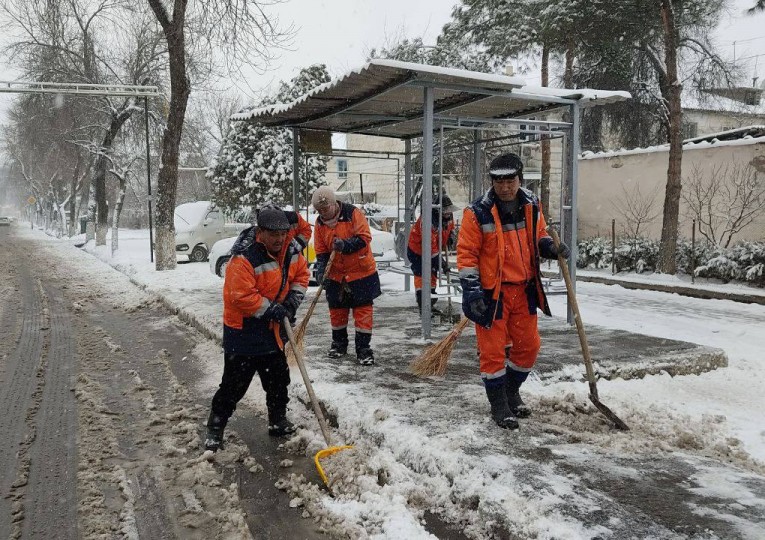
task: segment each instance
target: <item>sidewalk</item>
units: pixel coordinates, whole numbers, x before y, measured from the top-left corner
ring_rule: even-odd
[[[745,303],[751,303],[765,305],[765,290],[740,284],[728,284],[712,283],[702,278],[697,278],[696,283],[691,283],[689,276],[671,276],[659,274],[644,274],[628,273],[612,275],[609,270],[595,270],[577,269],[577,281],[599,283],[609,285],[619,285],[627,289],[644,290],[650,290],[677,294],[694,298],[728,300]],[[546,277],[554,278],[559,275],[556,271],[545,266],[542,271]]]

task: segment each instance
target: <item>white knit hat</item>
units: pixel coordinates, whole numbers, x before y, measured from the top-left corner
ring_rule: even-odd
[[[328,186],[322,186],[315,190],[312,196],[312,204],[315,210],[316,208],[328,206],[332,205],[336,203],[336,197],[334,191]]]

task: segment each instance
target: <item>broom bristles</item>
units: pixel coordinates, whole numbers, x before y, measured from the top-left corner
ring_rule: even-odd
[[[457,325],[443,338],[438,342],[428,347],[416,358],[412,362],[410,366],[411,372],[418,376],[423,377],[435,375],[440,376],[444,374],[454,347],[458,338],[469,322],[469,320],[464,316]]]

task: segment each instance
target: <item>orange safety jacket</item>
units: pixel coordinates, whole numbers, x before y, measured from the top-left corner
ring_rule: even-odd
[[[307,247],[312,235],[312,227],[298,212],[292,211],[284,211],[290,224],[290,229],[287,236],[287,242],[291,241],[294,238],[300,245],[302,250]]]
[[[280,323],[261,319],[272,302],[283,302],[290,291],[306,292],[309,280],[308,266],[297,242],[286,242],[278,257],[273,257],[257,239],[249,245],[232,247],[233,255],[226,270],[223,290],[224,308],[223,312],[224,324],[223,346],[226,353],[252,356],[273,353],[283,349],[286,338]]]
[[[538,306],[546,315],[551,315],[541,280],[539,240],[548,237],[545,220],[537,199],[532,192],[522,188],[518,192],[519,205],[525,219],[520,223],[502,225],[496,204],[497,200],[493,188],[465,209],[459,234],[457,250],[457,264],[464,294],[475,295],[479,286],[495,302],[499,302],[502,283],[524,284],[529,287],[527,297],[530,312],[535,313]]]
[[[346,247],[336,255],[327,278],[326,290],[329,307],[355,307],[369,304],[381,294],[376,264],[371,248],[371,233],[366,219],[360,210],[351,204],[339,202],[340,210],[336,226],[332,229],[318,216],[314,231],[314,243],[317,259],[317,266],[323,270],[326,265],[333,247],[333,239],[338,238],[346,241]]]
[[[416,221],[410,232],[408,244],[408,248],[417,255],[422,256],[422,217],[419,217]],[[438,226],[431,226],[431,255],[434,256],[438,254],[439,247],[437,230],[438,232]],[[449,238],[455,226],[453,220],[450,220],[445,228],[441,230],[442,237],[441,246],[447,246]]]
[[[412,272],[416,276],[422,276],[422,219],[420,216],[415,223],[410,233],[407,249],[407,257],[410,263]],[[440,266],[440,261],[438,240],[437,227],[431,227],[431,252],[432,256],[431,271],[432,274],[437,274]],[[454,223],[451,219],[446,228],[442,230],[442,247],[447,246],[449,238],[454,229]]]

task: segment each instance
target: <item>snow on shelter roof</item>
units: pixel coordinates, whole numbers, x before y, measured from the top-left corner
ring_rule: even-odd
[[[583,106],[592,106],[625,100],[631,97],[628,92],[585,89],[560,89],[526,85],[522,78],[389,60],[373,60],[365,65],[319,87],[290,103],[243,111],[232,116],[231,120],[252,122],[271,127],[297,127],[305,129],[384,136],[407,139],[421,135],[424,97],[423,86],[434,87],[434,111],[436,115],[435,128],[443,122],[465,118],[488,120],[506,118],[523,117],[576,102]]]

